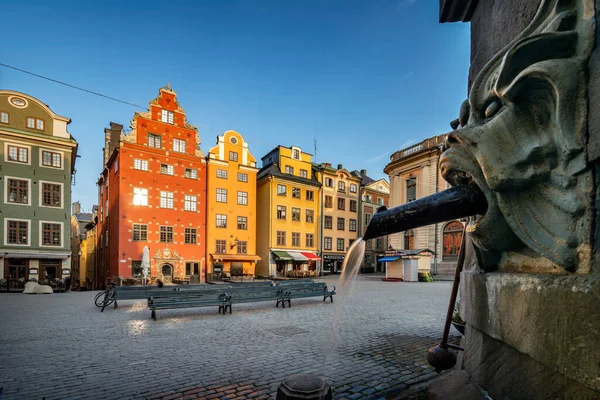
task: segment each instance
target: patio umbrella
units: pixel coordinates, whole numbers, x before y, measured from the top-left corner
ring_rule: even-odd
[[[143,277],[144,277],[144,284],[149,274],[150,264],[149,249],[146,245],[143,250],[142,260],[141,264]]]

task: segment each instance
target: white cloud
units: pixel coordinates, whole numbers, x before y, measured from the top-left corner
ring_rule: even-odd
[[[386,152],[368,159],[363,162],[368,163],[370,163],[378,161],[385,158],[390,155],[391,152],[390,151],[386,151]]]

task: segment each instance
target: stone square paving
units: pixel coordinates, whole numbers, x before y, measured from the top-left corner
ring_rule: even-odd
[[[338,399],[379,399],[437,375],[424,360],[427,349],[440,341],[452,282],[414,283],[381,282],[381,276],[360,276],[352,287],[347,288],[330,303],[317,298],[292,300],[292,308],[277,308],[270,302],[234,305],[233,314],[222,316],[213,308],[157,311],[157,321],[152,321],[145,301],[120,301],[118,309],[108,308],[102,313],[93,304],[94,292],[73,292],[49,295],[0,294],[0,386],[6,399],[273,399],[278,386],[284,378],[295,373],[308,372],[325,376],[334,387],[334,396]],[[324,277],[328,285],[337,285],[338,277]]]

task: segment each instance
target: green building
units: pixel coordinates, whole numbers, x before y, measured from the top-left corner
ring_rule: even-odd
[[[56,286],[71,274],[70,224],[71,212],[71,184],[78,144],[67,131],[68,118],[56,115],[49,107],[36,98],[14,91],[0,90],[0,290],[22,290],[25,282],[33,279]]]

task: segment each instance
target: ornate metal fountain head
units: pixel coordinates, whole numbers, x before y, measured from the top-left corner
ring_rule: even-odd
[[[449,134],[440,163],[442,175],[452,186],[470,182],[479,186],[487,201],[487,211],[471,221],[468,230],[478,253],[480,265],[488,269],[559,273],[573,272],[586,273],[590,267],[592,212],[592,174],[586,158],[587,85],[587,62],[593,47],[594,0],[543,0],[531,24],[511,43],[494,57],[475,78],[468,100],[460,108],[459,127]]]

